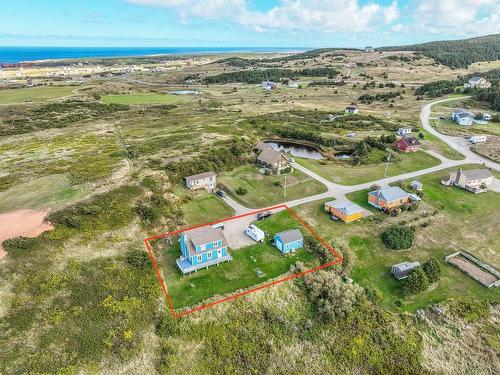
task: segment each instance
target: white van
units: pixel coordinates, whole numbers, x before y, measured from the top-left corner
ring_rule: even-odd
[[[263,231],[254,225],[252,224],[245,229],[245,234],[246,234],[255,241],[259,242],[263,242],[265,238],[265,234],[264,231]]]
[[[478,135],[476,136],[471,136],[469,140],[471,143],[475,144],[485,142],[487,141],[487,136],[482,135]]]

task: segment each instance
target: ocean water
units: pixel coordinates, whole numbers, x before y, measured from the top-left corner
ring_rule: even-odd
[[[206,54],[213,53],[257,52],[289,52],[304,51],[307,49],[301,48],[258,47],[153,47],[22,47],[0,46],[0,63],[18,63],[20,62],[53,59],[69,59],[119,57],[124,57],[154,55],[166,54],[175,55]]]

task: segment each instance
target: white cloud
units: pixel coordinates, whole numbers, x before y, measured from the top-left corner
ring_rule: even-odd
[[[131,3],[141,5],[160,6],[176,10],[182,19],[199,18],[217,20],[248,26],[259,32],[282,29],[323,32],[359,32],[373,30],[381,25],[393,23],[399,16],[399,10],[395,0],[390,6],[384,6],[374,3],[362,5],[356,0],[281,0],[279,4],[268,11],[262,12],[252,11],[245,0],[126,0]]]
[[[459,34],[466,35],[484,34],[500,32],[500,3],[496,0],[420,0],[416,6],[414,19],[416,31],[421,31],[433,33]]]

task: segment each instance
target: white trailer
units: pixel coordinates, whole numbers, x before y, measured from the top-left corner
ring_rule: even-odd
[[[245,229],[245,234],[246,234],[255,241],[258,242],[263,242],[265,238],[265,232],[256,226],[252,224]]]
[[[469,140],[471,143],[475,144],[485,142],[487,141],[487,136],[483,135],[478,135],[476,136],[471,136]]]

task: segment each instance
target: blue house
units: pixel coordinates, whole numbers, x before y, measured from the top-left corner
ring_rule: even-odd
[[[202,268],[207,268],[212,265],[227,261],[233,260],[228,251],[227,243],[221,228],[216,229],[210,226],[206,226],[189,230],[181,233],[179,240],[182,254],[180,258],[176,261],[179,270],[184,274],[192,272]]]
[[[292,229],[277,233],[274,237],[274,244],[283,254],[287,254],[303,247],[303,237],[301,233],[298,229]]]

